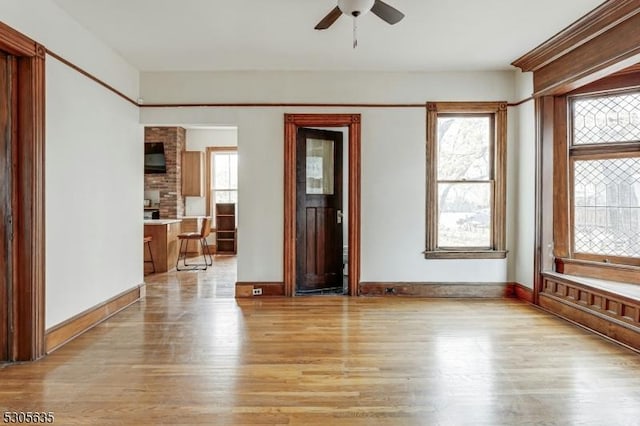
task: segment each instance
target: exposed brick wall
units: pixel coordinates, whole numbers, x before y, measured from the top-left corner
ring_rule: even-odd
[[[144,190],[156,190],[160,192],[160,218],[165,219],[183,217],[185,209],[185,201],[181,191],[182,177],[181,168],[182,152],[185,148],[186,134],[186,129],[179,127],[145,127],[145,142],[164,142],[164,147],[167,170],[167,174],[145,174],[144,183]]]

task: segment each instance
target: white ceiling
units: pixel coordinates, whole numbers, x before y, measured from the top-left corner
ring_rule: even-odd
[[[352,50],[352,19],[344,15],[327,31],[315,31],[314,27],[337,3],[333,0],[54,0],[75,19],[141,71],[270,70],[346,70],[401,71],[501,70],[510,69],[510,62],[538,45],[600,4],[599,0],[384,0],[406,14],[405,19],[392,27],[370,13],[359,18],[359,47]]]

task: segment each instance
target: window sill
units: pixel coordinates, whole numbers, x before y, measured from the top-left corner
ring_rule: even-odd
[[[504,250],[438,250],[434,251],[424,251],[425,259],[502,259],[506,258],[508,251]]]
[[[556,273],[579,276],[598,279],[615,281],[634,284],[640,284],[640,267],[625,265],[590,261],[586,260],[563,258],[555,258]]]

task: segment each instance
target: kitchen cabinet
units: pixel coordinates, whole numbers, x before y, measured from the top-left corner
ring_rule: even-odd
[[[200,151],[184,151],[182,154],[182,196],[189,196],[204,197],[204,181],[203,177],[204,171],[204,153]]]

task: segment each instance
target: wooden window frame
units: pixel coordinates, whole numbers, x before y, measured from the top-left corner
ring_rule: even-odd
[[[640,93],[640,69],[633,72],[620,73],[562,96],[555,96],[555,135],[556,145],[554,153],[554,180],[557,184],[554,189],[558,202],[554,203],[554,221],[553,228],[555,267],[557,272],[594,278],[632,283],[640,283],[637,277],[640,270],[640,258],[615,256],[576,252],[574,245],[574,216],[573,173],[575,161],[588,160],[640,157],[640,141],[599,144],[586,144],[572,145],[572,102],[576,99],[588,97],[597,97],[610,94]]]
[[[507,124],[507,102],[428,102],[427,106],[426,181],[426,248],[423,255],[428,259],[504,259],[506,255],[506,146]],[[493,184],[491,204],[491,247],[487,248],[459,247],[439,247],[437,242],[438,228],[438,194],[437,161],[438,144],[437,135],[437,118],[441,116],[492,116],[493,120],[492,157],[492,175],[490,180]]]
[[[237,146],[230,146],[226,147],[220,146],[216,146],[214,147],[207,147],[206,150],[206,191],[205,195],[206,209],[206,215],[213,218],[215,215],[212,210],[212,206],[211,193],[213,189],[212,180],[212,176],[211,172],[212,164],[211,160],[212,154],[218,153],[231,152],[238,152]],[[212,219],[211,224],[211,231],[215,232],[214,222]]]

